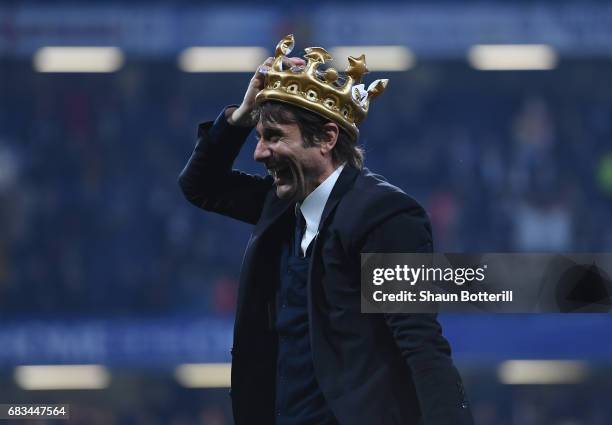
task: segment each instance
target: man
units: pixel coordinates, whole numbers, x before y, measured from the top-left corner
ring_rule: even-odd
[[[350,58],[344,82],[335,70],[319,71],[319,66],[331,57],[322,47],[307,48],[305,58],[287,57],[293,46],[292,35],[280,41],[274,57],[267,60],[253,76],[240,107],[228,106],[215,121],[200,125],[198,143],[178,181],[187,199],[196,206],[256,225],[243,258],[232,352],[232,396],[235,424],[320,425],[349,425],[398,424],[454,425],[473,424],[460,377],[451,360],[449,348],[434,314],[362,314],[360,310],[360,252],[430,252],[432,248],[430,226],[424,210],[401,190],[363,168],[363,155],[357,146],[358,124],[365,118],[370,100],[382,92],[388,81],[378,80],[366,90],[359,82],[367,70],[364,57]],[[233,162],[255,123],[258,139],[253,158],[264,164],[270,175],[264,178],[231,170]]]

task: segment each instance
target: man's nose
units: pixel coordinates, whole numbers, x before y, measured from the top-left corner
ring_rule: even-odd
[[[271,151],[267,145],[263,142],[261,140],[257,142],[254,153],[254,159],[257,161],[261,162],[265,161],[269,158],[271,157]]]

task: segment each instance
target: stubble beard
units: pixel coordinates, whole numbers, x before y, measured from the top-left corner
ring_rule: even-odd
[[[293,157],[288,157],[286,159],[290,173],[290,180],[289,184],[292,189],[288,191],[279,193],[278,186],[277,189],[277,196],[282,199],[293,201],[303,201],[308,194],[314,189],[315,185],[313,179],[309,175],[308,171],[304,169],[303,165]]]

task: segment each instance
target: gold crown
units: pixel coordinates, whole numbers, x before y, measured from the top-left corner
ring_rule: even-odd
[[[272,100],[289,103],[316,113],[335,122],[345,129],[353,140],[357,140],[359,133],[357,126],[364,120],[368,112],[370,101],[384,91],[388,83],[388,79],[381,79],[373,81],[366,90],[361,82],[362,76],[368,72],[364,54],[357,58],[348,56],[349,64],[345,71],[345,81],[340,81],[338,71],[333,68],[328,68],[324,71],[318,70],[319,66],[333,58],[323,47],[312,47],[306,48],[304,57],[307,61],[306,66],[295,66],[287,70],[283,70],[283,56],[287,56],[292,50],[294,46],[294,36],[290,34],[281,40],[276,47],[274,60],[270,70],[266,73],[264,87],[256,96],[256,103]]]

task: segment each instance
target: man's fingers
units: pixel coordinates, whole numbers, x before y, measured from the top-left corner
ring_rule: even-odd
[[[283,57],[283,67],[286,68],[290,68],[294,66],[300,66],[305,65],[306,62],[302,58],[296,57]]]
[[[258,68],[255,74],[252,79],[252,81],[258,81],[267,74],[269,70],[275,59],[274,57],[268,57]],[[305,60],[299,57],[283,57],[283,66],[286,68],[290,68],[294,66],[302,66],[306,64]]]
[[[305,65],[306,61],[302,58],[298,57],[283,57],[283,66],[288,67]],[[269,57],[258,67],[258,71],[262,70],[267,71],[273,63],[275,59],[274,57]]]
[[[303,58],[297,57],[289,57],[288,60],[291,61],[294,66],[305,65],[306,63],[306,62]]]
[[[257,69],[254,76],[253,76],[252,80],[257,80],[261,79],[263,75],[267,74],[267,72],[272,64],[274,60],[274,58],[272,57],[268,57]]]

